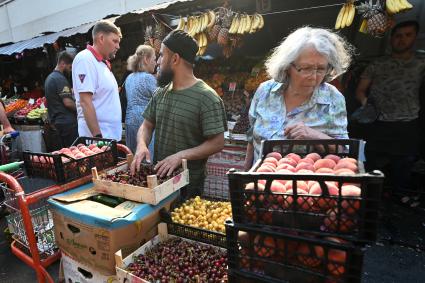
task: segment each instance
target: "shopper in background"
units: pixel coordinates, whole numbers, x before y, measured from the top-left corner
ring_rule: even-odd
[[[216,92],[203,81],[194,76],[193,71],[195,58],[199,48],[195,40],[185,32],[178,30],[170,33],[163,41],[158,61],[158,83],[160,87],[155,93],[143,115],[145,119],[138,132],[137,149],[131,168],[132,173],[139,170],[141,162],[145,159],[150,162],[152,160],[147,146],[150,142],[155,129],[154,161],[157,174],[161,176],[169,175],[181,165],[182,159],[187,159],[190,172],[190,184],[182,191],[183,197],[191,196],[202,193],[206,170],[206,163],[209,156],[221,150],[224,146],[224,133],[227,129],[227,122],[223,102]]]
[[[68,78],[70,77],[71,73],[73,57],[65,51],[61,51],[58,55],[56,67],[50,75],[45,79],[45,96],[47,101],[49,121],[57,131],[61,141],[61,147],[68,147],[75,141],[78,136],[78,129],[76,109],[75,100],[71,90],[71,86]]]
[[[4,105],[2,101],[1,100],[0,107],[0,124],[1,124],[3,128],[3,132],[4,134],[9,133],[15,131],[13,127],[11,125],[9,120],[8,119],[6,114]]]
[[[78,130],[80,136],[87,136],[100,137],[118,140],[122,139],[121,108],[117,82],[112,72],[109,60],[114,59],[119,48],[119,44],[121,39],[121,33],[119,28],[111,22],[105,20],[97,23],[93,28],[92,34],[93,38],[93,46],[88,45],[86,49],[78,53],[75,58],[72,67],[73,87],[77,104]]]
[[[245,170],[249,169],[260,156],[261,141],[273,139],[315,139],[348,138],[346,110],[344,96],[333,86],[327,83],[347,70],[351,61],[349,45],[339,35],[324,29],[305,27],[297,30],[288,36],[274,51],[266,63],[267,72],[272,79],[261,84],[255,94],[249,110],[250,128],[247,133],[248,139],[248,144],[245,162]]]
[[[128,58],[127,63],[127,69],[132,72],[126,79],[124,85],[127,101],[127,106],[125,118],[126,136],[126,144],[134,154],[136,152],[137,142],[137,132],[141,125],[144,119],[142,115],[153,95],[157,87],[156,79],[152,74],[154,73],[156,64],[155,50],[151,47],[147,45],[140,45],[137,48],[135,53]],[[153,135],[149,147],[150,157],[153,158],[153,150],[154,138]]]
[[[413,49],[419,29],[419,24],[415,21],[408,21],[397,24],[392,30],[390,39],[391,49],[391,55],[380,58],[370,64],[363,73],[356,92],[357,99],[365,106],[372,99],[377,115],[376,121],[368,125],[366,141],[366,163],[367,169],[379,169],[389,173],[394,195],[404,203],[411,202],[411,206],[416,204],[407,196],[412,189],[411,176],[411,169],[419,154],[420,128],[418,120],[420,108],[420,87],[425,74],[425,56],[416,54]]]

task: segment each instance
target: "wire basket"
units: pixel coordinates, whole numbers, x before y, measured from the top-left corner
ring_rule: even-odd
[[[55,239],[54,232],[54,227],[52,215],[48,208],[47,199],[44,198],[34,204],[29,205],[29,211],[37,243],[37,247],[41,258],[46,258],[54,254],[58,249]],[[6,218],[9,230],[13,235],[12,237],[29,252],[29,244],[27,235],[23,221],[22,213],[15,195],[15,191],[11,189],[4,183],[0,183],[0,187],[3,192],[5,198],[4,205],[10,214],[6,216]],[[27,183],[32,180],[27,179]]]

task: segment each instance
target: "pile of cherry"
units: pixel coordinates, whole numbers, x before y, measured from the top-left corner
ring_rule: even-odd
[[[157,173],[154,169],[154,165],[148,164],[141,164],[140,170],[133,175],[131,174],[130,169],[117,171],[114,173],[110,173],[104,174],[100,176],[101,179],[119,183],[124,184],[134,185],[135,186],[148,187],[147,176],[154,175]],[[171,178],[181,173],[183,171],[181,170],[175,170],[170,176],[166,176],[162,177],[158,176],[157,177],[158,184],[164,183]]]
[[[134,275],[150,282],[162,282],[167,283],[171,282],[182,283],[208,282],[221,283],[227,282],[227,257],[226,252],[214,247],[194,242],[190,242],[177,238],[172,238],[155,246],[144,254],[134,256],[134,261],[128,265],[126,269]]]

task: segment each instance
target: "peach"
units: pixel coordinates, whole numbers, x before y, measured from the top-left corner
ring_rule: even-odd
[[[275,172],[275,169],[269,166],[262,166],[255,171],[257,172]]]
[[[325,210],[331,208],[329,207],[335,206],[335,200],[332,199],[328,197],[325,197],[321,198],[312,198],[311,201],[314,207],[321,210]],[[322,189],[319,183],[315,181],[315,183],[311,185],[309,192],[310,195],[318,196],[322,196]],[[339,191],[337,186],[332,182],[325,182],[326,185],[330,196],[335,196],[339,195]]]
[[[279,164],[288,164],[294,167],[295,168],[297,164],[297,160],[296,162],[295,160],[291,158],[285,158],[287,157],[283,158],[279,160]]]
[[[347,256],[345,251],[344,250],[336,249],[329,249],[328,252],[328,263],[327,267],[330,273],[336,276],[340,276],[344,274],[345,272],[346,258]],[[327,240],[341,244],[342,243],[346,243],[346,242],[340,239],[333,237],[327,237],[326,240]]]
[[[334,169],[335,165],[336,165],[335,161],[334,161],[330,159],[320,159],[316,161],[314,165],[315,170],[317,170],[321,168],[327,168]]]
[[[76,146],[71,146],[68,148],[72,151],[78,149]]]
[[[298,163],[304,163],[302,162],[307,163],[308,163],[312,165],[314,165],[314,161],[315,162],[313,159],[306,157],[304,158],[299,160]]]
[[[277,161],[278,160],[282,159],[282,157],[281,153],[277,152],[271,152],[267,154],[266,157],[266,158],[270,157],[274,157]]]
[[[276,239],[268,236],[265,236],[257,235],[254,240],[254,251],[261,257],[270,257],[274,255],[276,248]]]
[[[267,162],[265,162],[260,165],[261,167],[268,166],[273,167],[271,168],[276,168],[277,167],[275,163]]]
[[[286,163],[282,163],[284,164],[279,164],[276,168],[277,171],[282,170],[287,170],[293,172],[295,172],[296,169],[291,165]]]
[[[301,170],[297,171],[297,173],[304,174],[313,174],[315,173],[311,170],[307,169],[299,169]]]
[[[304,265],[310,267],[316,267],[320,265],[322,261],[323,257],[323,248],[319,246],[314,246],[314,248],[310,246],[305,243],[300,243],[297,249],[297,259]],[[319,252],[318,254],[316,251],[317,249]]]
[[[311,170],[309,171],[314,171],[314,166],[312,164],[304,162],[299,162],[301,163],[298,163],[295,169],[298,173],[301,169]]]
[[[346,168],[341,168],[336,170],[335,171],[335,175],[355,175],[355,172],[350,169]]]
[[[311,180],[307,182],[307,184],[310,192],[311,187],[315,184],[320,184],[316,181]]]
[[[317,153],[309,153],[311,154],[307,154],[304,158],[309,158],[313,160],[315,162],[320,159],[321,159],[321,156]]]
[[[330,174],[334,174],[334,170],[329,168],[323,167],[324,168],[320,168],[315,171],[315,173]]]
[[[297,184],[297,190],[298,194],[301,194],[300,190],[305,191],[302,193],[307,193],[308,189],[308,186],[306,182],[304,181],[297,181],[296,180]],[[287,191],[293,189],[293,183],[296,182],[294,181],[290,180],[292,181],[288,181],[285,186]]]
[[[270,188],[271,192],[274,193],[285,193],[286,191],[286,185],[279,181],[285,181],[283,180],[274,180],[271,185]],[[285,182],[286,184],[286,181]]]
[[[357,160],[353,158],[346,157],[344,158],[343,158],[339,161],[348,161],[357,165]]]
[[[285,158],[290,158],[297,162],[298,163],[301,158],[298,154],[292,153],[290,153],[286,155]]]
[[[339,156],[332,154],[329,154],[323,158],[326,159],[330,159],[332,160],[336,163],[338,163],[341,158]]]
[[[352,199],[345,199],[347,200],[342,200],[341,205],[341,206],[344,210],[345,213],[350,214],[354,214],[360,207],[360,200]],[[360,197],[361,195],[361,189],[358,187],[354,185],[343,185],[341,189],[341,196]]]
[[[328,210],[327,215],[324,220],[324,225],[331,231],[336,231],[343,232],[343,233],[351,231],[354,227],[355,224],[352,218],[351,218],[346,214],[341,213],[341,215],[338,214],[338,209],[332,209]]]
[[[59,151],[54,151],[50,154],[57,155],[61,154],[61,152]]]
[[[284,174],[293,174],[294,172],[289,169],[279,169],[275,171],[277,172],[275,173]]]
[[[349,169],[355,172],[359,171],[357,165],[349,161],[343,161],[341,160],[334,168],[334,170],[342,169],[343,168]]]
[[[264,159],[263,163],[271,163],[275,164],[275,168],[278,164],[278,160],[274,157],[268,157]]]
[[[252,183],[248,183],[245,187],[245,190],[253,191],[255,190],[255,186],[254,182],[250,182]],[[265,187],[263,183],[262,185],[259,181],[258,184],[258,191],[264,191]]]
[[[97,145],[98,144],[91,144],[87,147],[91,150],[95,149],[93,148],[98,148]]]
[[[297,200],[298,208],[306,211],[310,210],[311,205],[310,204],[310,199],[311,198],[304,196],[308,194],[306,190],[300,189],[298,187],[297,192]],[[286,196],[286,201],[285,206],[288,208],[290,208],[292,204],[293,200],[293,197],[294,193],[293,189],[290,189],[286,191],[286,194],[288,194],[288,196]]]

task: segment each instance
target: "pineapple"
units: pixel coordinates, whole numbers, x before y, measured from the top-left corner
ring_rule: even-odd
[[[217,41],[219,45],[224,46],[228,44],[229,38],[229,30],[226,28],[221,28],[219,32],[217,37]]]
[[[373,0],[369,0],[369,2],[362,3],[358,8],[358,11],[363,14],[362,16],[367,22],[367,32],[372,35],[378,37],[383,35],[392,25],[392,20],[390,16],[386,12],[384,8],[381,4],[379,0],[377,0],[375,4],[373,4]]]
[[[154,30],[153,35],[154,38],[153,43],[152,45],[155,50],[157,54],[159,54],[162,42],[162,41],[166,35],[166,31],[164,26],[160,23],[157,23]]]
[[[153,47],[154,43],[154,35],[152,26],[147,26],[145,30],[144,39],[145,40],[144,43],[145,45],[149,45]]]
[[[213,26],[211,30],[210,30],[208,34],[209,36],[209,41],[211,42],[217,40],[218,35],[220,31],[221,27],[221,26],[217,24]]]

